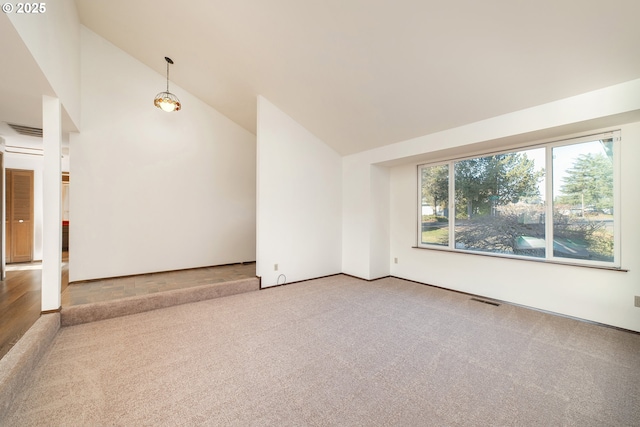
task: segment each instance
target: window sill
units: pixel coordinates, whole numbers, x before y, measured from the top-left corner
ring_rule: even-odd
[[[619,267],[612,267],[596,265],[590,265],[568,262],[563,262],[554,260],[513,256],[507,256],[499,254],[467,251],[448,249],[450,248],[428,248],[416,246],[412,246],[413,249],[432,251],[439,251],[458,254],[467,255],[488,257],[530,262],[558,265],[576,267],[596,269],[623,272],[627,272],[630,270]]]

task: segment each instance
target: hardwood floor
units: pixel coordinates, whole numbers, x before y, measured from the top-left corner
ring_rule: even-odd
[[[41,277],[42,267],[40,262],[13,264],[7,265],[7,272],[6,279],[0,282],[0,359],[6,354],[20,338],[35,322],[41,314]],[[63,256],[62,273],[62,290],[68,286],[68,253],[64,252]]]
[[[6,280],[0,282],[0,357],[4,356],[18,340],[33,324],[39,318],[41,310],[41,269],[23,269],[25,270],[7,271]]]

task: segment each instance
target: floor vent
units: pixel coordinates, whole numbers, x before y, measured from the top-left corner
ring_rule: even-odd
[[[474,301],[490,305],[498,307],[500,304],[495,302],[481,299],[477,298],[469,298],[473,301]]]
[[[43,134],[43,130],[41,128],[37,128],[25,126],[9,123],[7,123],[11,128],[19,134],[22,135],[42,138]]]

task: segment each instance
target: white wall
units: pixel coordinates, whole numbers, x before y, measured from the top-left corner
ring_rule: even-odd
[[[370,253],[371,261],[369,271],[369,278],[372,279],[388,276],[390,272],[390,248],[388,243],[390,238],[390,215],[391,211],[390,198],[390,190],[389,169],[382,166],[372,165],[370,173],[371,181],[371,223],[369,224],[371,239]]]
[[[257,273],[262,279],[262,287],[279,284],[291,282],[333,274],[341,273],[341,159],[338,154],[263,97],[258,97],[258,144],[257,157],[258,168],[257,185],[258,191],[257,214]],[[278,272],[273,268],[278,263]]]
[[[417,197],[418,193],[415,164],[393,167],[391,171],[392,216],[391,249],[392,256],[400,258],[398,264],[392,264],[391,275],[470,293],[503,300],[634,330],[640,330],[640,308],[634,307],[634,295],[640,294],[640,225],[627,213],[638,212],[640,208],[640,195],[631,183],[640,181],[636,160],[640,159],[640,123],[622,126],[622,214],[622,267],[630,270],[626,272],[595,269],[445,252],[440,251],[415,249],[417,229]]]
[[[171,84],[169,89],[181,99],[183,110],[168,114],[153,106],[153,97],[166,87],[165,76],[156,73],[86,28],[81,26],[81,51],[82,133],[71,135],[70,150],[73,157],[70,174],[70,281],[109,277],[232,263],[255,260],[256,145],[254,136],[176,85]]]
[[[79,30],[80,24],[74,0],[57,0],[53,2],[46,3],[46,12],[39,14],[24,14],[12,13],[7,15],[36,61],[63,105],[70,118],[77,127],[80,122],[80,37]]]
[[[377,226],[384,227],[389,225],[382,223],[374,223],[371,213],[373,208],[371,198],[371,165],[357,156],[348,156],[343,158],[342,183],[343,188],[342,199],[342,272],[351,275],[367,279],[373,279],[370,274],[372,239],[370,232]],[[388,242],[385,245],[388,251]]]
[[[640,117],[640,79],[631,82],[431,135],[346,157],[343,188],[345,204],[343,212],[343,271],[368,279],[375,278],[373,264],[381,262],[387,264],[391,275],[443,287],[513,302],[550,311],[640,331],[640,308],[634,307],[634,295],[640,295],[640,227],[635,218],[640,208],[640,194],[637,190],[640,174],[637,163],[640,158],[640,123],[635,123]],[[622,128],[622,265],[628,272],[612,271],[411,248],[416,245],[417,221],[417,163],[489,148],[501,147],[586,132]],[[375,197],[371,184],[373,165],[388,167],[390,222],[386,226],[383,217],[376,212]],[[375,226],[389,227],[388,260],[382,260],[384,241],[374,237]],[[378,175],[378,187],[385,185]],[[387,202],[383,200],[382,209],[387,210]],[[397,256],[398,264],[391,262]],[[372,226],[362,226],[363,221]]]

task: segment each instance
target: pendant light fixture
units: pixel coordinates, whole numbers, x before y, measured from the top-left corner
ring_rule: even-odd
[[[181,104],[178,98],[173,94],[169,90],[169,65],[174,63],[172,59],[168,57],[164,57],[167,63],[167,87],[166,91],[157,94],[154,100],[154,105],[159,108],[166,112],[179,111],[181,108]]]

